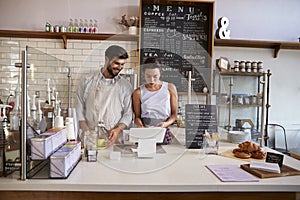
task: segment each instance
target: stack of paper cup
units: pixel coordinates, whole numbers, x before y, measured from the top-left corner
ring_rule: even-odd
[[[55,119],[54,127],[57,128],[65,127],[64,126],[63,116],[56,116]]]
[[[69,141],[74,140],[76,140],[74,126],[73,118],[71,117],[66,117],[66,121],[65,123],[67,131],[67,138]]]

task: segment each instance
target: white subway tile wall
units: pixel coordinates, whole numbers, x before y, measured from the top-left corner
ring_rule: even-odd
[[[63,41],[58,39],[43,39],[21,38],[16,38],[0,37],[0,66],[1,70],[0,81],[0,96],[3,101],[8,99],[9,95],[14,95],[19,81],[19,73],[20,69],[15,67],[15,63],[21,63],[21,53],[28,45],[29,49],[29,55],[28,62],[32,62],[33,66],[28,70],[28,93],[31,99],[36,90],[40,92],[40,99],[47,99],[47,80],[50,79],[50,84],[51,90],[54,86],[58,94],[58,98],[61,99],[62,108],[67,108],[68,104],[68,66],[70,67],[71,77],[71,103],[70,107],[74,107],[74,95],[78,81],[88,73],[98,69],[104,64],[104,52],[107,47],[113,44],[117,44],[125,48],[129,53],[129,59],[125,67],[133,69],[134,73],[138,73],[138,46],[137,42],[127,41],[117,41],[107,40],[103,41],[87,40],[67,40],[67,49],[63,49]],[[191,103],[201,103],[205,104],[206,100],[206,96],[192,95]],[[179,102],[184,112],[184,106],[188,99],[186,95],[179,95]],[[127,71],[123,70],[124,74]]]
[[[50,86],[52,90],[54,86],[60,100],[61,98],[63,108],[67,108],[68,104],[68,66],[70,67],[71,73],[71,103],[70,107],[74,107],[74,93],[79,79],[89,72],[99,69],[104,63],[104,52],[107,47],[113,44],[117,44],[125,48],[130,53],[130,57],[125,67],[128,68],[132,68],[137,72],[138,59],[137,46],[137,42],[115,41],[108,40],[104,41],[74,40],[67,40],[67,49],[63,49],[63,41],[58,39],[42,39],[20,38],[14,38],[0,37],[0,66],[1,70],[0,81],[0,96],[2,101],[6,101],[10,95],[15,95],[15,91],[17,86],[20,81],[19,77],[20,69],[15,67],[15,63],[21,63],[21,53],[28,45],[29,49],[28,62],[33,65],[28,70],[28,93],[31,98],[36,91],[39,91],[41,96],[40,99],[47,99],[47,80],[50,79]],[[9,98],[14,98],[13,96]]]

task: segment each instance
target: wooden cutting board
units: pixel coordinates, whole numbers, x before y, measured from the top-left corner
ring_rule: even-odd
[[[298,170],[285,165],[284,164],[281,168],[281,173],[274,173],[261,170],[255,169],[250,168],[250,164],[244,164],[240,166],[240,167],[246,171],[260,178],[265,178],[278,177],[291,176],[296,175],[300,175],[300,171]]]
[[[233,153],[232,154],[232,149],[229,149],[229,150],[222,152],[221,152],[217,155],[230,158],[244,161],[248,162],[253,161],[263,161],[266,159],[258,159],[250,158],[244,159],[235,157]]]

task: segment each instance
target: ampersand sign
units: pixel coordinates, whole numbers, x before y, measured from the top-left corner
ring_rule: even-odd
[[[229,26],[229,21],[227,17],[221,17],[218,21],[218,28],[216,33],[216,37],[220,39],[230,39],[230,30],[227,30],[228,24]]]

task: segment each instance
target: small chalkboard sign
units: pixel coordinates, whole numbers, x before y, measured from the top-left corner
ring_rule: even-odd
[[[283,164],[284,155],[270,152],[267,152],[266,161],[266,162],[273,163],[278,163],[281,168]]]
[[[216,132],[217,130],[217,113],[216,106],[214,105],[191,104],[186,104],[185,108],[186,124],[186,128],[185,132],[186,136],[186,148],[195,149],[202,148],[203,140],[203,135],[206,129],[209,132]]]

